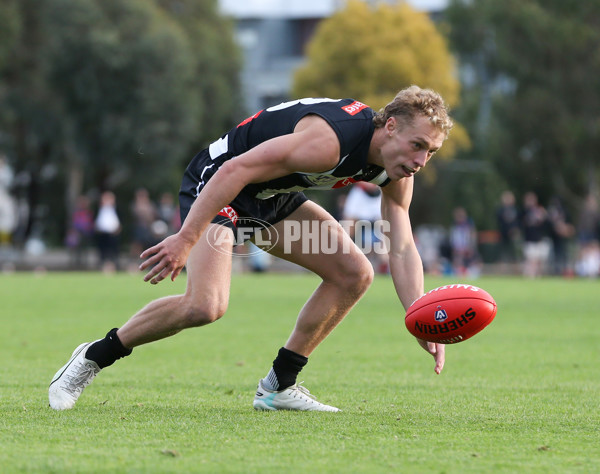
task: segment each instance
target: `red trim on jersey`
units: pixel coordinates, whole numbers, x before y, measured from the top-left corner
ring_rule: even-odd
[[[352,184],[357,182],[358,181],[354,179],[349,177],[350,178],[346,178],[335,183],[332,187],[332,189],[337,189],[343,187],[348,186]]]
[[[345,106],[341,107],[344,111],[353,116],[360,112],[362,110],[368,107],[368,105],[358,101],[354,101],[353,103]]]
[[[258,111],[257,113],[249,117],[240,123],[237,127],[238,128],[248,123],[259,116],[264,110],[265,109]]]
[[[231,220],[234,225],[235,225],[239,217],[237,212],[230,206],[225,206],[217,215],[222,216],[227,218]]]

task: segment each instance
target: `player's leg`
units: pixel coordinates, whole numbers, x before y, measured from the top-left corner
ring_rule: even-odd
[[[295,327],[286,344],[286,348],[308,357],[314,350],[341,321],[364,294],[372,282],[374,273],[372,265],[346,232],[330,214],[312,201],[307,201],[290,216],[288,220],[294,220],[324,229],[328,235],[328,242],[322,242],[317,246],[303,244],[301,239],[286,243],[284,234],[285,222],[280,222],[274,226],[282,239],[270,250],[274,255],[299,265],[322,277],[322,282],[300,311]]]
[[[231,259],[234,237],[230,228],[212,223],[190,253],[186,266],[187,274],[187,288],[185,294],[165,297],[152,302],[138,312],[122,327],[117,332],[118,337],[125,347],[131,348],[176,334],[183,329],[206,325],[220,318],[226,311],[229,297],[231,274]]]
[[[122,328],[110,330],[106,337],[91,343],[84,343],[77,348],[66,365],[57,372],[49,387],[49,401],[52,408],[60,410],[72,408],[86,386],[88,386],[101,369],[110,365],[120,358],[129,355],[133,347],[170,336],[186,328],[208,324],[220,318],[224,313],[228,305],[231,271],[231,256],[233,244],[233,232],[227,227],[212,223],[190,253],[187,264],[187,286],[185,294],[161,298],[150,303],[133,316]]]
[[[254,403],[254,408],[263,410],[286,409],[332,411],[337,411],[336,408],[321,404],[304,392],[298,393],[298,388],[295,384],[298,373],[308,361],[308,357],[342,320],[366,291],[373,279],[373,268],[362,252],[357,248],[348,235],[332,216],[314,202],[307,201],[285,220],[299,224],[307,229],[324,229],[329,241],[318,242],[316,246],[305,244],[301,239],[286,242],[286,231],[291,227],[284,222],[280,222],[274,226],[280,238],[276,245],[269,252],[314,272],[322,278],[322,282],[314,292],[299,313],[295,326],[285,346],[281,348],[267,377],[259,382],[259,387]],[[309,234],[315,239],[317,232],[313,231]],[[319,238],[324,234],[319,230]]]

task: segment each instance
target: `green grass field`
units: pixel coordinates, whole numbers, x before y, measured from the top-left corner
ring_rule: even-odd
[[[102,372],[71,411],[55,412],[47,406],[47,385],[78,343],[99,338],[153,298],[183,290],[185,277],[156,286],[142,283],[141,276],[88,274],[0,275],[1,323],[0,472],[332,472],[483,473],[490,472],[587,473],[600,472],[600,326],[598,281],[543,279],[482,278],[472,283],[489,290],[500,307],[495,321],[474,339],[448,347],[446,368],[440,377],[433,373],[433,360],[409,336],[389,278],[379,277],[358,306],[314,354],[300,377],[320,400],[343,408],[343,413],[254,412],[251,404],[258,379],[265,375],[277,351],[289,334],[297,311],[318,281],[310,275],[235,275],[232,284],[232,297],[228,314],[217,323],[136,349],[131,357]],[[427,290],[450,281],[428,277]]]

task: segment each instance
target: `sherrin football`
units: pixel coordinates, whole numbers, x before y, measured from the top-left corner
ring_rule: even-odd
[[[431,342],[450,344],[458,343],[466,340],[478,333],[491,323],[497,313],[497,305],[491,295],[483,289],[468,284],[453,284],[436,288],[426,293],[412,303],[405,316],[405,323],[409,332],[417,338]]]

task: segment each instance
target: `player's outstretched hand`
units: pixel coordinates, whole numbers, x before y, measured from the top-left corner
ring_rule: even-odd
[[[435,366],[434,371],[439,375],[443,369],[445,361],[445,344],[429,342],[416,338],[421,347],[433,356],[435,361]]]
[[[151,284],[156,284],[171,275],[171,280],[174,281],[184,267],[189,253],[192,247],[191,243],[185,240],[177,233],[166,238],[156,245],[144,251],[139,257],[146,260],[139,266],[140,270],[150,269],[143,279],[146,282],[150,281]]]

